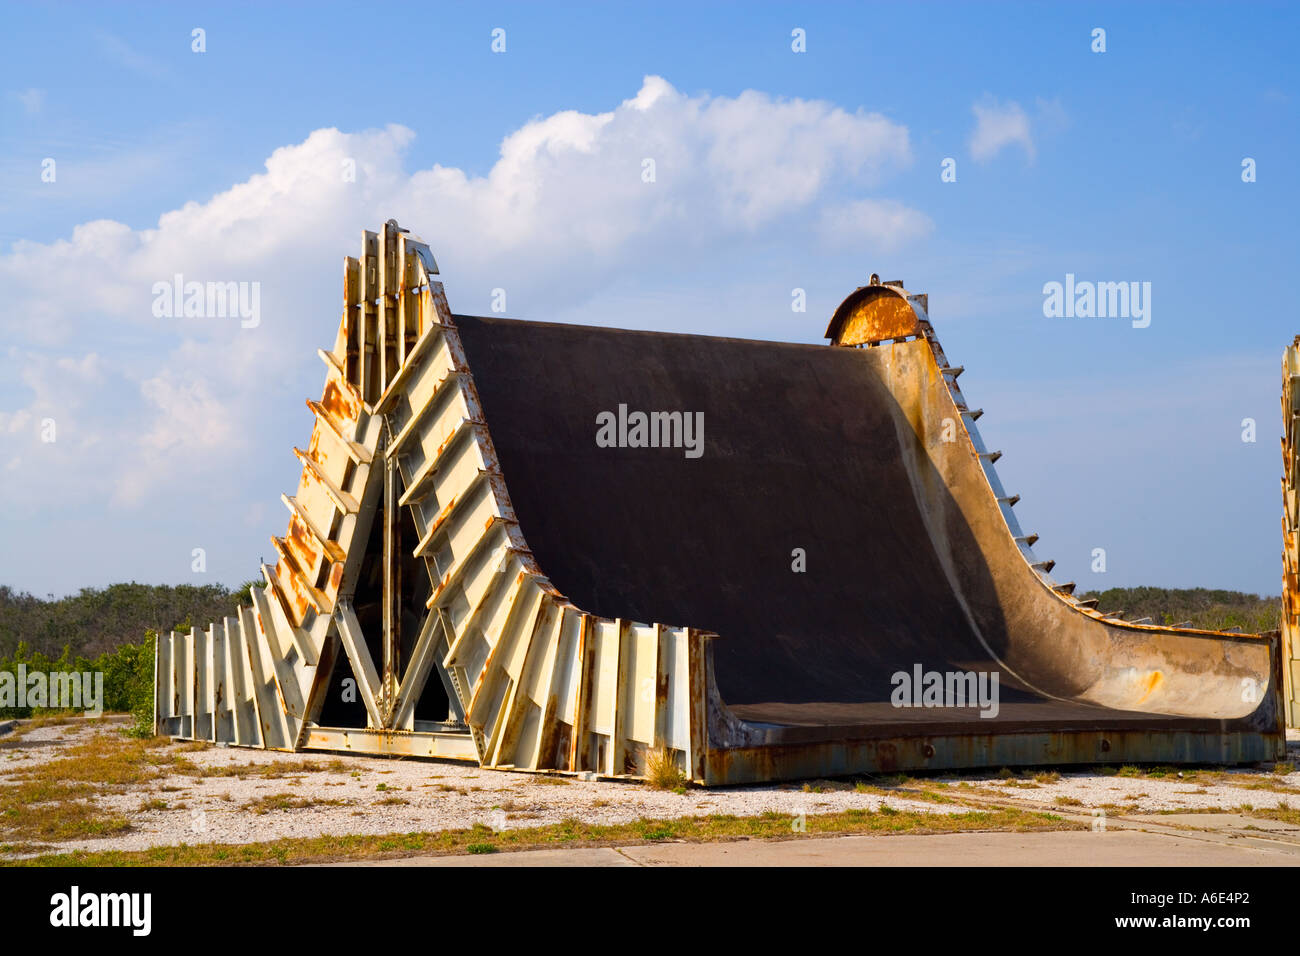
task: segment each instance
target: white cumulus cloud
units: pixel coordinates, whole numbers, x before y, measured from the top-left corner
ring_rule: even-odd
[[[632,276],[697,264],[703,254],[774,242],[798,245],[826,238],[890,246],[926,235],[929,219],[896,199],[876,196],[892,172],[911,164],[908,129],[881,114],[748,90],[736,96],[690,95],[651,75],[636,93],[601,114],[565,110],[537,118],[504,136],[496,162],[481,176],[442,164],[409,171],[404,158],[416,134],[401,124],[354,133],[326,127],[271,153],[262,170],[209,199],[161,212],[155,227],[136,229],[110,219],[83,223],[53,242],[18,241],[0,260],[7,309],[0,311],[0,439],[4,486],[34,508],[55,510],[68,489],[127,511],[171,490],[216,495],[252,463],[275,461],[290,487],[297,468],[287,446],[305,441],[310,419],[301,399],[318,394],[323,372],[314,349],[332,344],[338,319],[340,258],[356,252],[360,232],[393,217],[429,242],[443,271],[453,309],[484,312],[492,287],[510,288],[510,313],[539,318],[572,311]],[[257,282],[260,289],[261,324],[243,329],[238,318],[166,318],[153,315],[154,284],[178,277],[187,282]],[[41,446],[39,423],[48,416],[58,419],[58,443]]]

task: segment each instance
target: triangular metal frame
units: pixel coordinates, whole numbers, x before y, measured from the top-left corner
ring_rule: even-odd
[[[287,535],[272,539],[278,561],[262,568],[267,587],[252,589],[253,605],[218,631],[172,636],[158,646],[157,725],[172,732],[276,750],[321,749],[473,759],[483,765],[623,775],[643,772],[650,750],[669,752],[693,780],[705,778],[707,631],[600,618],[575,608],[544,576],[520,532],[466,356],[429,247],[391,220],[378,232],[363,232],[361,256],[344,260],[342,318],[333,349],[319,352],[328,373],[321,399],[306,401],[316,420],[307,449],[294,449],[303,469],[297,494],[281,496],[291,516]],[[366,728],[320,726],[339,654],[349,661],[366,717]],[[415,590],[400,577],[405,554],[422,558],[431,584],[409,661],[400,661],[399,622]],[[380,560],[383,658],[376,660],[353,603],[360,583],[372,574]],[[435,674],[449,701],[448,721],[416,721],[415,709]],[[375,520],[380,520],[381,554],[369,552]],[[417,540],[402,541],[405,514],[410,516]]]

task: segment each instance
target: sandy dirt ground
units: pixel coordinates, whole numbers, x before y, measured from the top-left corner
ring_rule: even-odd
[[[479,823],[496,829],[540,826],[572,818],[600,824],[683,816],[779,814],[797,816],[883,806],[932,813],[965,812],[976,806],[1011,806],[1117,820],[1144,814],[1300,805],[1300,772],[1278,773],[1263,767],[1200,771],[1190,780],[1174,772],[1160,778],[1066,771],[1058,775],[1023,769],[1011,777],[991,772],[928,776],[912,780],[882,777],[850,781],[819,781],[707,790],[659,791],[644,784],[485,770],[468,764],[317,754],[288,754],[172,743],[162,750],[180,753],[198,769],[99,792],[92,798],[101,810],[126,817],[132,829],[110,837],[60,842],[57,850],[133,850],[184,843],[243,843],[332,834],[384,834],[466,828]],[[122,723],[44,726],[27,730],[0,752],[0,787],[13,785],[22,769],[63,758],[71,747],[102,734],[120,738]],[[941,794],[955,801],[941,803],[917,794],[918,789]],[[1300,758],[1300,740],[1295,740],[1290,758]]]

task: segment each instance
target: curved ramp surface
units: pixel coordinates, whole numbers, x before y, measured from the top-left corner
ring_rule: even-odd
[[[933,668],[961,661],[991,665],[953,595],[917,507],[897,441],[892,398],[856,350],[474,318],[456,316],[524,537],[555,586],[581,607],[602,615],[687,623],[719,633],[714,649],[720,691],[728,704],[888,701],[891,674],[903,660]],[[631,411],[674,411],[703,418],[701,456],[689,459],[682,447],[597,447],[597,416]],[[791,570],[803,548],[806,571]]]
[[[1253,704],[1240,696],[1242,679],[1269,685],[1269,649],[1262,639],[1132,627],[1121,638],[1135,649],[1158,638],[1188,646],[1151,657],[1165,668],[1147,667],[1125,709],[1106,708],[1086,699],[1088,667],[1057,657],[1069,628],[1109,630],[1038,580],[1020,556],[974,457],[965,479],[997,527],[979,529],[962,519],[961,505],[908,421],[921,403],[900,404],[899,371],[872,351],[456,316],[524,537],[555,586],[577,604],[603,615],[690,622],[721,635],[713,644],[717,690],[732,712],[749,721],[808,726],[877,725],[877,730],[992,720],[987,726],[1134,727],[1219,732],[1221,717],[1237,718],[1243,728],[1267,729],[1274,702],[1261,692]],[[999,716],[980,718],[980,707],[932,710],[893,707],[894,674],[925,671],[999,674]],[[677,447],[598,447],[597,416],[623,411],[674,411],[703,417],[703,447],[697,459]],[[1018,634],[1026,609],[1001,607],[990,557],[979,539],[999,532],[1011,554],[1000,555],[1025,589],[1061,616],[1056,632]],[[1151,688],[1174,679],[1211,684],[1219,697],[1185,718],[1142,705]],[[950,399],[941,377],[915,372],[912,382]],[[918,353],[927,343],[917,338],[892,348]],[[1016,646],[1051,643],[1061,642],[1044,655]],[[1184,653],[1195,674],[1175,676]],[[934,530],[945,515],[955,527]]]

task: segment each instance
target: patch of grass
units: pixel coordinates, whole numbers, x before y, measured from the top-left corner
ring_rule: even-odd
[[[73,717],[60,715],[48,715],[20,719],[13,729],[7,734],[0,738],[0,750],[7,749],[15,749],[23,745],[23,738],[32,731],[46,727],[68,725],[75,722]]]
[[[71,852],[11,861],[14,865],[67,866],[192,866],[269,864],[277,865],[338,860],[374,859],[413,854],[444,855],[470,852],[469,846],[486,845],[502,851],[567,846],[617,846],[647,842],[647,832],[686,842],[707,842],[740,839],[800,839],[842,834],[887,835],[899,833],[931,833],[977,831],[1083,830],[1088,825],[1062,819],[1059,815],[1012,808],[1003,808],[954,813],[926,813],[891,809],[876,812],[859,808],[843,812],[806,816],[806,833],[792,833],[790,815],[772,812],[755,817],[717,815],[596,825],[572,818],[556,824],[532,828],[509,828],[497,833],[485,827],[379,836],[356,834],[293,838],[241,845],[207,844],[160,847],[137,851]]]
[[[1300,787],[1290,786],[1278,779],[1283,774],[1269,773],[1265,774],[1233,771],[1211,770],[1202,772],[1208,783],[1253,790],[1260,790],[1291,795],[1300,795]]]
[[[859,793],[868,793],[883,796],[903,796],[909,799],[933,803],[946,804],[958,803],[955,799],[942,793],[926,789],[900,788],[888,788],[870,785],[864,781],[858,781],[854,786],[854,790]],[[966,788],[972,793],[977,792],[974,788]]]
[[[532,778],[531,782],[538,785],[567,786],[571,784],[571,781],[563,777],[548,775],[536,775]]]
[[[169,743],[165,738],[132,739],[119,735],[98,733],[64,749],[64,756],[37,764],[27,764],[11,769],[7,775],[11,783],[0,788],[0,836],[57,841],[124,833],[132,828],[128,819],[99,808],[95,798],[107,792],[120,792],[133,785],[153,780],[163,775],[168,764],[178,758],[162,749]]]
[[[154,779],[164,774],[163,769],[177,760],[175,755],[161,751],[169,743],[165,738],[129,739],[96,734],[85,742],[65,748],[63,756],[39,765],[14,770],[14,778],[21,781],[60,782],[64,783],[81,782],[97,786],[126,786]]]
[[[851,781],[828,779],[818,779],[803,783],[802,792],[820,793],[848,791],[856,788],[856,783]]]
[[[931,802],[942,804],[950,804],[958,802],[953,798],[940,793],[921,791],[915,795],[922,799]]]
[[[998,779],[1008,780],[1016,777],[1015,773],[1007,767],[1002,767],[997,774]]]
[[[1287,775],[1295,772],[1295,763],[1288,761],[1286,762],[1279,762],[1274,765],[1272,769],[1272,773],[1280,775]]]
[[[676,751],[667,747],[658,747],[649,751],[646,756],[646,782],[650,787],[661,790],[676,790],[686,787],[689,781],[678,765]]]
[[[1055,798],[1055,803],[1062,806],[1081,806],[1083,805],[1081,800],[1071,797],[1063,795],[1060,795]]]
[[[388,806],[409,805],[410,801],[404,798],[397,796],[389,796],[375,802],[375,806]]]
[[[473,843],[466,846],[466,852],[472,854],[489,854],[499,852],[498,847],[492,844],[486,843]]]
[[[29,842],[18,842],[20,843],[0,844],[0,856],[7,854],[29,854],[38,853],[54,849],[53,845]]]
[[[168,804],[165,800],[154,798],[152,799],[146,799],[142,801],[139,807],[139,811],[143,812],[150,811],[164,811],[169,808]]]
[[[881,777],[879,782],[881,786],[896,788],[919,782],[907,774],[899,773]]]
[[[75,711],[70,710],[64,712],[35,717],[23,718],[15,729],[15,732],[54,726],[66,726],[78,723],[92,724],[92,721],[80,721],[80,715]]]
[[[1058,782],[1061,778],[1060,772],[1054,771],[1043,771],[1035,774],[1033,778],[1035,782],[1042,784],[1050,784]]]
[[[970,787],[963,795],[969,797],[971,796],[1005,798],[1005,793],[1001,791],[987,787]]]
[[[241,779],[248,777],[259,777],[263,779],[278,779],[321,771],[322,767],[318,763],[287,760],[274,760],[261,762],[249,761],[242,763],[233,762],[222,764],[200,765],[184,757],[175,757],[174,770],[178,774],[198,779],[230,777]]]
[[[133,827],[126,818],[104,812],[89,800],[59,799],[35,804],[23,810],[8,806],[0,814],[0,826],[9,834],[34,837],[47,841],[64,841],[116,835],[129,832]]]
[[[312,797],[300,797],[287,793],[280,793],[258,797],[243,804],[243,808],[258,814],[263,814],[274,811],[285,811],[308,808],[318,806],[341,806],[348,805],[349,801],[334,799],[324,799]]]

